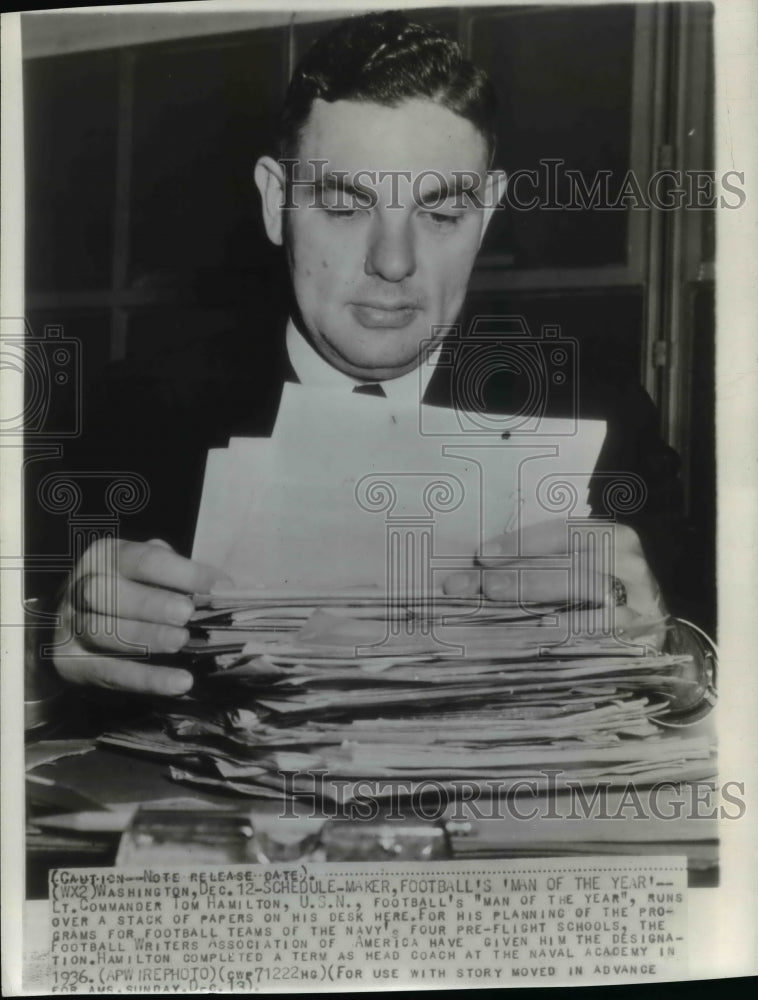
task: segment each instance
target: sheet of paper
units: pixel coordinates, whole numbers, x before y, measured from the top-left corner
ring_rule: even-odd
[[[253,496],[268,479],[267,462],[271,453],[270,439],[250,438],[232,438],[226,449],[211,449],[208,454],[203,488],[195,535],[192,558],[210,565],[221,567],[225,566],[236,541],[246,510]]]
[[[210,449],[207,456],[203,488],[196,526],[192,558],[200,562],[209,562],[226,550],[226,533],[229,522],[226,513],[226,506],[230,497],[228,452],[227,448]]]
[[[548,518],[585,515],[587,486],[605,435],[605,424],[598,421],[581,422],[577,434],[567,435],[565,421],[545,421],[539,435],[513,433],[506,442],[499,434],[462,432],[459,415],[451,410],[400,406],[389,400],[350,394],[342,396],[289,384],[285,390],[272,440],[231,444],[226,463],[210,462],[204,492],[232,491],[233,499],[224,506],[204,499],[194,556],[223,567],[239,587],[322,591],[351,586],[370,586],[407,594],[438,590],[441,580],[455,568],[470,565],[472,556],[491,536]],[[568,510],[555,504],[556,482],[569,481],[574,498]],[[221,528],[209,525],[208,518],[222,515],[227,523]]]

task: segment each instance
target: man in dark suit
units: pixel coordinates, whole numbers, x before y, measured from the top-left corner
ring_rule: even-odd
[[[268,237],[285,250],[293,294],[293,311],[284,331],[272,331],[267,347],[237,338],[166,359],[146,372],[127,364],[115,370],[101,388],[101,400],[87,399],[89,428],[73,467],[131,469],[143,475],[152,493],[146,508],[129,523],[128,533],[154,541],[97,541],[78,562],[60,604],[58,672],[70,682],[152,694],[179,694],[191,688],[191,673],[159,662],[186,645],[194,593],[207,592],[222,575],[179,554],[188,551],[208,446],[223,445],[231,434],[270,434],[284,381],[293,380],[348,393],[365,383],[417,404],[458,405],[455,369],[433,365],[439,343],[434,331],[449,329],[461,311],[474,258],[502,192],[505,177],[492,169],[494,96],[489,82],[446,37],[392,13],[348,20],[315,46],[297,68],[284,105],[279,157],[262,157],[255,171]],[[667,564],[661,547],[677,520],[676,458],[659,437],[652,405],[639,386],[568,385],[563,400],[552,400],[552,416],[580,401],[580,415],[607,419],[609,432],[597,471],[630,474],[643,484],[640,506],[616,531],[615,580],[599,581],[629,603],[630,613],[655,614],[664,610],[657,581]],[[505,535],[497,541],[502,555],[472,558],[472,569],[449,578],[448,593],[482,593],[492,598],[516,597],[512,591],[513,539]],[[492,382],[483,407],[508,413],[519,390],[517,374],[503,370]],[[524,600],[567,598],[565,576],[545,570],[518,594]],[[560,553],[564,538],[545,530],[533,534],[535,554]],[[125,642],[146,645],[151,659],[139,662],[122,656]],[[592,512],[607,514],[595,489]],[[426,387],[418,379],[419,364],[431,375]]]

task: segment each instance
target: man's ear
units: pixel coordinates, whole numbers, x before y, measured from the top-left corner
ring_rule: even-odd
[[[506,191],[507,177],[503,170],[488,171],[483,200],[484,205],[482,226],[479,243],[480,246],[489,225]]]
[[[261,196],[264,223],[268,237],[275,245],[281,245],[283,241],[283,206],[285,199],[285,176],[283,168],[277,161],[270,157],[264,156],[257,161],[254,171],[254,179]]]

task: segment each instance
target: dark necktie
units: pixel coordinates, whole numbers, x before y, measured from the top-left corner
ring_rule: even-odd
[[[377,383],[363,383],[365,384],[356,385],[353,390],[353,393],[386,398],[386,394],[381,384]]]

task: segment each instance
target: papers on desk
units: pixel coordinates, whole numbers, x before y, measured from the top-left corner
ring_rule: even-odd
[[[141,727],[105,734],[103,743],[165,759],[176,781],[263,798],[314,792],[313,774],[323,775],[319,793],[349,801],[366,780],[395,783],[389,794],[415,795],[430,779],[450,789],[464,779],[506,792],[525,780],[544,787],[549,769],[582,786],[704,779],[714,775],[714,757],[708,739],[662,728],[662,719],[701,700],[708,686],[690,655],[658,654],[652,638],[655,622],[644,621],[617,636],[596,608],[494,602],[442,596],[440,582],[451,570],[467,564],[489,536],[546,518],[544,484],[562,475],[574,484],[574,506],[553,516],[586,514],[586,487],[605,433],[602,423],[581,424],[577,435],[564,437],[561,421],[545,422],[540,437],[461,434],[453,410],[419,414],[367,396],[343,399],[293,386],[286,389],[272,440],[233,440],[226,450],[210,452],[193,556],[228,570],[240,589],[204,599],[193,619],[189,652],[199,664],[195,695]]]
[[[545,770],[559,768],[562,780],[587,785],[704,779],[714,775],[714,757],[708,739],[665,731],[659,724],[673,709],[699,701],[706,687],[690,656],[660,654],[642,644],[624,644],[614,636],[567,635],[567,615],[552,607],[485,606],[483,621],[491,616],[495,624],[479,624],[473,600],[452,605],[433,633],[388,634],[379,604],[365,605],[370,617],[341,616],[333,603],[328,610],[303,607],[307,620],[281,616],[282,630],[247,637],[243,648],[215,655],[215,668],[202,680],[201,700],[144,729],[108,734],[105,743],[161,756],[173,763],[175,780],[257,796],[313,791],[313,773],[340,781],[339,794],[348,801],[361,780],[395,780],[409,796],[430,779],[449,787],[461,779],[496,783],[502,793],[525,779],[545,785]],[[218,617],[198,616],[212,638],[209,650],[228,649],[218,638]],[[386,628],[381,642],[374,628]],[[229,608],[215,611],[233,618]],[[329,781],[320,790],[329,797]]]
[[[228,448],[210,451],[198,521],[193,558],[225,569],[240,588],[296,589],[321,594],[332,589],[364,585],[385,587],[392,538],[427,545],[434,587],[458,564],[467,563],[486,541],[508,529],[567,514],[555,512],[555,481],[564,479],[572,492],[574,517],[587,512],[586,493],[606,430],[603,421],[582,421],[576,434],[573,421],[543,419],[539,434],[510,432],[506,442],[497,430],[471,434],[472,419],[461,424],[461,413],[443,408],[398,406],[390,400],[286,385],[272,439],[231,439]]]

